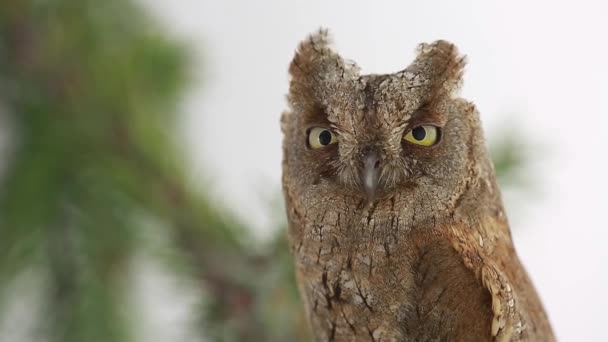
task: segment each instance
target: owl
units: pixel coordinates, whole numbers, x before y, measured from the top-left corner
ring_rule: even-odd
[[[301,43],[289,67],[290,81],[288,98],[289,110],[282,115],[283,147],[283,189],[287,212],[291,250],[295,260],[296,278],[308,320],[316,341],[554,341],[554,335],[541,302],[515,251],[492,164],[487,153],[478,114],[474,105],[458,96],[465,60],[451,43],[442,40],[419,46],[414,62],[397,73],[361,75],[356,64],[341,57],[332,50],[327,30],[320,30]]]

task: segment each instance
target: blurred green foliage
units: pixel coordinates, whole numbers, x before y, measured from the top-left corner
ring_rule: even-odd
[[[240,340],[246,336],[269,340],[291,339],[298,334],[292,322],[286,322],[293,314],[281,315],[280,321],[269,318],[280,313],[269,306],[284,307],[282,303],[291,301],[295,305],[295,292],[283,240],[272,245],[280,247],[265,255],[255,254],[243,246],[248,234],[241,226],[186,183],[179,151],[172,138],[175,108],[181,91],[187,82],[187,53],[182,46],[164,37],[149,19],[128,0],[63,0],[45,1],[0,1],[0,101],[15,127],[14,147],[0,189],[0,288],[22,270],[35,265],[44,270],[46,309],[43,331],[50,341],[126,341],[131,339],[124,301],[129,260],[147,230],[140,216],[149,216],[164,222],[174,247],[190,266],[177,269],[192,272],[189,276],[201,279],[205,292],[210,294],[204,311],[206,334],[214,334],[220,339]],[[287,311],[300,313],[298,306]]]
[[[7,165],[0,183],[0,309],[10,293],[4,287],[18,274],[33,267],[42,271],[45,310],[39,333],[48,341],[128,341],[133,339],[126,301],[129,261],[150,232],[146,217],[159,221],[180,262],[187,266],[174,269],[201,284],[201,335],[217,341],[307,341],[306,328],[293,277],[292,263],[283,232],[263,247],[249,245],[249,233],[244,226],[203,194],[195,192],[184,176],[185,163],[173,138],[176,107],[182,90],[188,82],[188,52],[180,44],[168,39],[130,0],[20,0],[0,2],[0,105],[14,127],[11,154],[1,162]],[[513,149],[507,149],[496,163],[500,175],[507,175],[520,160]]]

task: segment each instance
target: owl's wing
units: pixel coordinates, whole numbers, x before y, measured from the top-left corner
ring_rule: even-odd
[[[479,239],[476,242],[473,233],[458,229],[453,228],[452,233],[455,238],[453,241],[456,249],[460,254],[466,267],[473,271],[484,287],[490,292],[492,300],[492,311],[493,315],[491,332],[493,337],[498,341],[510,341],[514,333],[518,334],[517,329],[521,330],[521,318],[516,314],[517,310],[515,301],[513,298],[512,288],[509,281],[493,261],[487,257],[480,246]]]
[[[554,337],[540,301],[533,286],[520,262],[514,249],[506,221],[498,220],[487,220],[474,229],[460,229],[453,227],[451,233],[454,246],[461,256],[466,267],[473,271],[483,287],[487,289],[491,295],[493,316],[492,320],[491,333],[495,341],[518,341],[523,340],[546,341],[553,341]]]
[[[481,266],[481,281],[483,286],[490,292],[492,299],[492,310],[493,314],[491,335],[498,341],[506,341],[519,340],[521,335],[523,322],[515,300],[512,288],[510,281],[500,269],[496,267],[492,261],[486,259],[485,265]]]

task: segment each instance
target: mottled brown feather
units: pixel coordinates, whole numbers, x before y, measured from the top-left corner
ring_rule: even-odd
[[[298,285],[315,339],[321,341],[552,341],[554,337],[541,303],[514,249],[492,165],[488,157],[477,111],[472,104],[458,97],[465,61],[452,44],[442,41],[421,45],[413,63],[399,73],[379,75],[360,75],[355,63],[347,62],[330,48],[328,33],[322,30],[301,43],[290,66],[289,110],[282,115],[281,126],[284,136],[283,184],[292,253],[295,258]],[[420,124],[431,124],[440,128],[441,138],[436,145],[429,147],[414,145],[401,139],[410,130]],[[372,199],[362,187],[366,159],[371,153],[378,158],[377,191]],[[337,143],[313,150],[305,142],[312,126],[323,127],[335,135]]]

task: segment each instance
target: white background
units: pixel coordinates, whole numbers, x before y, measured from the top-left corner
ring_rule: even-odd
[[[280,193],[281,136],[278,122],[280,114],[286,107],[284,96],[287,90],[287,66],[299,41],[321,26],[330,28],[340,54],[358,62],[364,72],[380,73],[396,71],[411,62],[416,44],[441,38],[453,41],[469,59],[462,96],[477,103],[489,141],[502,126],[516,127],[529,140],[530,172],[537,185],[527,198],[505,196],[518,251],[542,296],[559,339],[563,341],[608,341],[608,305],[608,261],[607,186],[608,70],[608,7],[601,1],[435,1],[258,1],[140,0],[180,38],[191,45],[199,65],[192,89],[184,101],[182,126],[185,142],[194,159],[193,176],[224,205],[233,209],[256,228],[256,236],[264,238],[279,214],[269,209]]]

